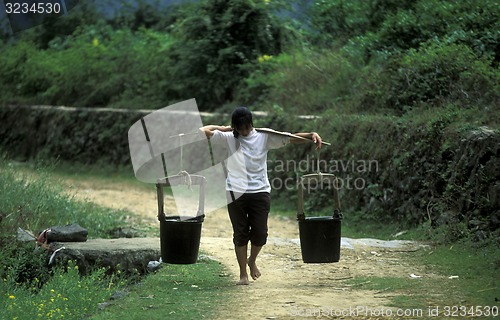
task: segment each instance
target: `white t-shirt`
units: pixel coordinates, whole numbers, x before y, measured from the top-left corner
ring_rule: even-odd
[[[267,170],[267,154],[268,150],[278,148],[286,145],[289,141],[289,137],[260,132],[254,129],[246,136],[239,136],[237,140],[231,132],[222,132],[216,129],[210,139],[211,143],[226,143],[228,148],[228,158],[226,162],[227,171],[226,190],[241,193],[247,193],[270,192],[271,188],[268,177]]]

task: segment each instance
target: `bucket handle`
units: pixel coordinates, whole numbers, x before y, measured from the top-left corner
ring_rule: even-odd
[[[324,181],[330,181],[333,185],[333,193],[334,205],[333,218],[342,218],[342,213],[341,213],[339,197],[338,190],[338,178],[333,174],[325,173],[317,172],[319,173],[309,174],[305,175],[299,178],[298,183],[298,203],[297,220],[305,220],[304,205],[303,195],[304,191],[304,185],[309,184],[312,182],[320,183],[322,186]]]
[[[189,179],[187,179],[185,174],[180,174],[172,176],[158,179],[156,186],[157,191],[158,211],[158,220],[162,221],[166,218],[164,210],[164,187],[168,186],[185,185],[191,186],[192,185],[200,185],[199,196],[199,201],[198,208],[197,217],[204,216],[204,212],[205,192],[206,179],[204,176],[196,175],[189,175]]]

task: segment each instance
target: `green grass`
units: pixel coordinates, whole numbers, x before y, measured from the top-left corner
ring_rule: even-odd
[[[230,288],[234,287],[226,277],[222,266],[217,262],[207,259],[191,265],[179,265],[165,264],[157,273],[149,275],[138,284],[132,287],[124,298],[114,301],[106,308],[90,318],[95,320],[116,319],[130,320],[141,319],[191,319],[210,318],[214,316],[218,304],[227,299]]]
[[[48,267],[47,263],[48,259],[47,252],[40,249],[34,251],[35,241],[21,245],[14,239],[18,228],[30,231],[35,235],[40,231],[51,226],[78,223],[89,231],[89,237],[109,237],[108,231],[126,225],[126,217],[130,214],[124,211],[103,208],[89,202],[75,200],[73,196],[66,194],[64,189],[51,174],[51,168],[37,165],[29,169],[0,158],[0,307],[6,319],[30,319],[37,318],[80,319],[83,315],[94,311],[96,304],[110,297],[116,286],[112,279],[104,276],[105,270],[96,270],[81,278],[77,269],[69,267],[68,272],[58,267]]]
[[[464,302],[470,305],[486,305],[499,304],[494,300],[500,298],[500,284],[498,275],[500,271],[500,249],[495,244],[491,243],[483,247],[474,246],[467,242],[459,243],[452,245],[435,247],[430,252],[421,252],[414,260],[425,266],[427,270],[437,270],[446,277],[442,287],[443,288],[449,287],[449,295],[456,291],[452,288],[461,288],[463,291],[462,295],[456,295],[456,301]],[[455,275],[459,277],[454,283],[447,277]]]
[[[138,188],[142,188],[146,190],[150,190],[154,188],[154,185],[142,182],[136,179],[132,167],[104,165],[89,165],[81,164],[77,165],[65,162],[59,162],[52,165],[52,175],[56,178],[62,180],[72,179],[84,182],[103,183],[110,182],[124,184]]]
[[[0,215],[2,219],[1,228],[5,235],[13,233],[19,227],[31,231],[35,234],[39,231],[52,226],[76,223],[89,230],[89,238],[102,237],[108,237],[107,232],[116,228],[125,226],[125,220],[130,213],[124,211],[100,207],[90,202],[75,200],[73,196],[67,193],[61,182],[54,178],[51,168],[44,167],[31,169],[16,166],[4,161],[0,161]]]
[[[358,289],[374,290],[390,297],[391,306],[398,308],[426,308],[430,306],[439,306],[441,309],[446,306],[499,306],[498,299],[500,295],[499,279],[498,275],[500,271],[500,249],[492,244],[479,248],[471,246],[470,243],[458,243],[452,246],[438,246],[404,255],[404,259],[419,268],[423,267],[423,271],[417,273],[423,278],[399,277],[360,277],[347,281],[353,288]],[[408,270],[409,275],[412,270]]]
[[[94,312],[98,304],[103,302],[110,298],[114,291],[123,287],[124,282],[113,276],[105,276],[105,269],[97,269],[87,276],[81,278],[77,266],[70,263],[66,271],[60,267],[53,270],[53,274],[47,282],[37,288],[38,278],[34,279],[34,284],[30,286],[23,286],[19,284],[12,277],[7,276],[0,283],[0,308],[3,319],[29,320],[34,319],[81,319]]]

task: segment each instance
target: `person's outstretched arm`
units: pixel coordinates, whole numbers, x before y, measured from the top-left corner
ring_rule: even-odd
[[[212,137],[215,130],[218,130],[223,132],[227,132],[232,131],[232,128],[229,126],[210,125],[209,125],[199,128],[200,131],[204,133],[207,138],[211,138]]]
[[[318,133],[314,132],[309,132],[311,133],[295,133],[293,134],[299,136],[312,140],[316,145],[316,149],[320,149],[322,145],[322,139]],[[292,143],[304,143],[308,141],[292,137],[290,139],[291,144]]]

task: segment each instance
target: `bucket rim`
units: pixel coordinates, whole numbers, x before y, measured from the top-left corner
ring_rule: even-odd
[[[310,221],[341,221],[342,219],[342,217],[323,216],[314,216],[310,217],[306,217],[303,219],[298,219],[299,222]]]
[[[165,222],[177,222],[181,223],[184,222],[188,223],[203,222],[204,220],[205,215],[193,216],[195,217],[187,216],[183,216],[178,215],[174,216],[164,216],[164,219],[161,219]]]

